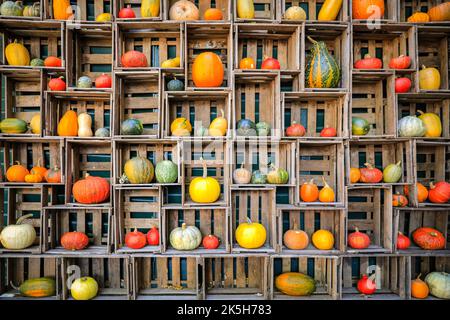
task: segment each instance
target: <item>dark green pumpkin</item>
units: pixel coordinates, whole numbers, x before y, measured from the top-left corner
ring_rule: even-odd
[[[267,175],[262,173],[261,171],[257,170],[252,173],[251,182],[253,184],[266,184],[267,182]]]
[[[336,60],[329,52],[325,42],[321,41],[316,41],[309,37],[308,38],[313,45],[307,58],[305,80],[306,87],[311,88],[334,88],[338,87],[341,77],[341,70]]]
[[[121,127],[121,133],[124,135],[140,135],[143,133],[144,129],[142,124],[139,120],[135,119],[128,119],[124,121],[123,120]]]
[[[14,118],[6,118],[0,122],[0,131],[3,133],[15,134],[20,133],[24,133],[28,130],[27,123],[24,121],[20,119]]]
[[[44,60],[43,60],[39,58],[35,58],[30,61],[30,66],[42,66],[43,68],[44,64]]]
[[[167,90],[170,91],[183,91],[184,89],[184,83],[181,81],[175,78],[171,80],[167,83]]]
[[[44,278],[39,278],[29,279],[22,283],[18,289],[22,296],[29,297],[37,298],[53,296],[56,294],[56,284],[54,279],[46,277],[42,277]]]
[[[256,136],[257,134],[256,130],[256,126],[254,122],[248,119],[242,119],[238,121],[237,126],[237,135],[242,136]]]

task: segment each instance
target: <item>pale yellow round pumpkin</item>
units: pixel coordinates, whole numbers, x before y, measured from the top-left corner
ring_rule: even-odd
[[[249,249],[255,249],[259,248],[264,245],[267,236],[265,227],[259,223],[253,222],[249,219],[247,219],[247,223],[240,223],[236,230],[236,240],[239,245],[244,248]]]
[[[321,229],[321,230],[316,231],[312,236],[312,242],[315,247],[320,250],[329,250],[333,249],[334,243],[334,237],[332,233],[330,231]]]
[[[439,90],[439,89],[441,85],[441,78],[439,70],[435,68],[427,67],[423,66],[419,73],[419,85],[420,89],[425,90]]]
[[[214,178],[207,176],[207,171],[206,162],[201,157],[200,159],[203,163],[203,176],[194,178],[191,182],[189,186],[189,193],[191,200],[197,203],[212,203],[218,200],[220,196],[221,191],[219,182]]]
[[[437,114],[433,113],[425,113],[419,110],[420,115],[418,118],[422,120],[426,128],[425,137],[440,137],[442,133],[442,125],[441,120]]]

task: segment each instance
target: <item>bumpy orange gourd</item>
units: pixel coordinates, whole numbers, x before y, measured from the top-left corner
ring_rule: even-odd
[[[359,168],[351,168],[350,171],[350,182],[352,183],[356,183],[360,180],[361,176],[361,173]]]
[[[70,4],[70,0],[53,0],[53,15],[54,19],[59,20],[66,20],[73,15],[72,10]]]
[[[428,14],[430,18],[431,21],[449,21],[450,19],[450,2],[448,1],[443,3],[429,9]]]
[[[306,182],[301,186],[300,193],[301,200],[305,202],[314,202],[318,200],[319,196],[319,192],[318,188],[316,184],[314,184],[314,179],[312,179],[308,182]]]
[[[8,169],[6,173],[6,177],[9,182],[25,182],[25,176],[29,174],[29,171],[22,165],[21,165],[19,161],[16,161],[17,164],[10,167]]]
[[[384,0],[352,0],[352,9],[353,19],[368,19],[370,18],[375,19],[379,19],[383,18],[385,9],[385,5]],[[373,9],[374,7],[378,7],[378,11],[377,8]]]
[[[72,190],[73,196],[76,201],[80,203],[87,204],[94,204],[101,203],[108,199],[110,194],[110,186],[109,182],[105,178],[92,176],[86,174],[85,178],[77,181],[73,186]]]
[[[426,23],[430,21],[430,18],[428,14],[423,12],[416,12],[410,16],[407,20],[407,22],[416,23]]]
[[[221,60],[219,56],[212,52],[203,52],[196,57],[193,64],[192,69],[192,75],[193,81],[196,87],[218,87],[222,85],[224,76],[224,68]]]
[[[335,198],[335,194],[333,189],[328,185],[324,177],[322,175],[323,184],[324,182],[324,187],[320,190],[319,195],[319,201],[322,202],[334,202]]]
[[[411,281],[411,296],[417,299],[424,299],[428,297],[429,293],[429,288],[427,284],[427,283],[420,279],[421,275],[420,273],[417,278]]]
[[[63,116],[59,122],[57,128],[57,132],[59,136],[77,136],[78,134],[78,119],[77,114],[76,112],[72,110],[68,110]]]

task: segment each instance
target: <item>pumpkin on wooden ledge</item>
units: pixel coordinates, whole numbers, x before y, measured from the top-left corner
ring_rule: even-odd
[[[16,290],[20,292],[21,296],[25,297],[34,298],[39,298],[55,296],[56,290],[56,283],[53,278],[45,277],[35,278],[29,279],[23,282],[19,287],[15,287],[13,283],[10,283],[12,287]]]
[[[110,185],[107,179],[100,177],[93,176],[86,174],[84,179],[80,179],[73,185],[72,192],[74,199],[78,202],[84,204],[98,204],[103,202],[109,199],[110,193]]]
[[[184,222],[181,227],[178,227],[172,230],[169,237],[170,243],[176,250],[193,250],[197,249],[200,245],[202,241],[202,235],[199,229],[195,226],[188,226]]]
[[[312,278],[302,273],[296,272],[287,272],[281,274],[275,278],[275,286],[278,290],[287,295],[292,296],[310,296],[315,292],[316,288],[316,281]]]
[[[421,248],[425,250],[439,250],[444,249],[446,244],[446,240],[443,234],[439,231],[433,228],[426,227],[422,227],[415,230],[412,234],[412,238],[415,243]]]
[[[240,223],[236,229],[235,234],[236,240],[239,245],[243,248],[250,249],[257,249],[261,247],[265,244],[267,235],[265,227],[261,224],[256,222],[252,222],[248,217],[246,222]]]
[[[81,250],[87,247],[89,243],[89,239],[87,235],[85,233],[81,232],[73,231],[75,232],[67,232],[63,234],[60,241],[61,245],[64,249],[73,251],[80,250]]]
[[[214,178],[207,176],[207,169],[206,162],[201,156],[200,161],[202,162],[203,170],[203,176],[194,178],[191,182],[189,186],[189,193],[191,200],[197,203],[211,203],[215,202],[219,199],[221,191],[219,182]]]
[[[430,293],[434,296],[441,299],[450,299],[450,274],[445,272],[431,272],[425,277],[425,281],[430,289]]]
[[[7,226],[1,231],[0,236],[0,241],[3,246],[8,249],[15,250],[21,250],[30,247],[34,242],[36,238],[36,232],[34,228],[31,224],[27,223],[23,223],[26,219],[34,217],[32,213],[21,217],[17,219],[16,224],[11,224]]]
[[[203,52],[198,55],[194,60],[192,67],[192,79],[196,87],[218,87],[222,86],[223,81],[224,77],[224,68],[220,57],[216,54],[212,52]]]

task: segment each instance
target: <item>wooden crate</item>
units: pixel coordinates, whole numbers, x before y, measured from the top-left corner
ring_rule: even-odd
[[[164,160],[169,160],[175,163],[178,169],[178,178],[176,182],[170,184],[157,182],[155,177],[152,182],[147,184],[126,184],[127,188],[132,186],[137,187],[163,185],[178,185],[182,183],[181,176],[182,172],[181,159],[181,147],[179,143],[175,141],[153,140],[145,140],[145,141],[134,139],[135,140],[128,139],[130,140],[114,140],[114,164],[113,181],[114,185],[119,185],[120,181],[119,180],[124,172],[124,166],[127,161],[134,157],[139,156],[146,158],[152,163],[155,169],[158,163]]]
[[[164,68],[163,70],[183,71],[184,65],[185,46],[184,29],[184,24],[179,22],[144,22],[119,22],[115,23],[115,55],[116,59],[114,67],[118,70],[143,70],[162,69],[160,66],[163,61],[177,57],[180,57],[180,67],[174,68]],[[147,59],[148,67],[132,68],[123,67],[120,61],[123,54],[132,50],[140,51],[144,53]]]
[[[341,275],[342,279],[341,298],[345,300],[393,300],[406,299],[408,294],[407,289],[407,277],[409,266],[408,257],[381,255],[377,256],[344,257],[342,260],[342,271]],[[375,273],[376,290],[373,295],[362,295],[356,288],[357,282],[363,274],[370,276]]]
[[[282,95],[282,139],[299,139],[303,140],[316,139],[325,140],[334,139],[339,140],[348,137],[348,117],[347,115],[349,102],[349,98],[347,94],[341,93],[309,92],[310,93],[291,92],[287,92]],[[290,137],[286,136],[286,129],[294,122],[302,124],[306,130],[305,137]],[[324,138],[320,137],[320,133],[325,128],[335,128],[337,132],[336,138]]]
[[[27,300],[31,299],[36,300],[57,300],[61,299],[62,284],[60,280],[60,261],[58,258],[48,257],[41,257],[37,256],[33,257],[24,255],[13,255],[15,256],[4,257],[0,258],[0,300],[15,300],[22,299]],[[25,280],[41,277],[46,277],[54,279],[56,283],[56,291],[54,296],[42,298],[29,298],[21,296],[17,290],[13,288],[11,284],[18,288]]]
[[[398,12],[398,22],[407,22],[407,20],[413,13],[418,12],[428,12],[429,9],[442,3],[447,1],[441,0],[401,0],[397,2],[399,7]],[[434,24],[445,24],[444,20],[437,22],[428,22]]]
[[[278,20],[277,14],[278,8],[278,4],[277,0],[257,0],[253,1],[254,7],[254,19],[239,18],[237,11],[237,1],[233,1],[233,15],[235,23],[246,22],[270,22]]]
[[[286,71],[280,72],[280,91],[281,93],[288,92],[297,92],[300,90],[301,86],[300,82],[303,78],[301,74],[301,70],[296,70],[298,71],[292,71],[288,72]]]
[[[391,252],[393,247],[392,236],[393,229],[392,196],[392,191],[390,187],[356,187],[347,189],[348,197],[347,228],[346,229],[348,234],[353,233],[357,227],[360,232],[366,233],[369,236],[371,244],[367,249],[353,249],[347,245],[347,238],[345,241],[348,253],[386,253]]]
[[[348,3],[349,9],[349,14],[352,18],[351,21],[355,24],[360,24],[362,25],[368,23],[368,25],[372,25],[375,30],[376,23],[396,23],[398,20],[398,0],[388,0],[384,1],[385,5],[384,15],[379,19],[374,18],[378,16],[378,12],[373,12],[373,16],[366,20],[354,19],[352,16],[352,4],[353,0],[350,0],[349,5]]]
[[[192,300],[201,298],[202,284],[202,270],[201,259],[197,256],[159,256],[155,255],[142,257],[136,256],[132,256],[133,284],[133,299],[136,300]]]
[[[42,228],[42,208],[49,205],[54,205],[60,202],[59,196],[62,195],[57,188],[50,188],[42,186],[35,186],[33,187],[14,187],[0,188],[0,203],[4,204],[0,210],[0,215],[3,219],[0,220],[0,226],[5,226],[15,224],[17,219],[25,215],[32,214],[33,216],[25,220],[25,223],[31,224],[34,228],[36,232],[36,238],[33,244],[29,247],[22,250],[13,250],[7,249],[0,245],[0,255],[9,252],[14,253],[41,254],[41,237],[45,231]]]
[[[369,27],[365,25],[355,25],[353,28],[352,39],[353,37],[352,48],[353,54],[351,63],[352,67],[356,61],[363,59],[366,54],[381,59],[383,63],[382,69],[376,70],[371,69],[370,72],[377,72],[389,69],[389,64],[392,58],[396,58],[402,55],[411,57],[411,64],[409,68],[401,70],[402,73],[415,71],[417,68],[416,47],[417,49],[416,38],[416,28],[406,25],[384,25],[379,28],[373,29],[371,24]],[[353,72],[365,71],[363,69],[357,69],[353,67]]]
[[[251,187],[257,188],[260,187],[264,188],[273,186],[286,187],[296,187],[296,143],[293,141],[255,141],[257,140],[245,141],[236,141],[229,145],[233,148],[230,150],[232,174],[237,169],[243,167],[252,172],[259,170],[265,173],[270,172],[270,165],[273,165],[277,168],[285,169],[289,174],[289,179],[287,184],[279,184],[275,185],[263,184],[237,184],[233,182],[232,187],[237,188],[242,187],[246,188]]]
[[[450,126],[449,121],[444,120],[450,118],[450,94],[434,94],[419,93],[415,94],[405,94],[397,95],[398,116],[398,120],[406,116],[413,115],[420,115],[419,111],[426,113],[435,113],[440,117],[442,126],[442,133],[441,137],[435,137],[431,138],[425,137],[420,138],[424,140],[439,140],[450,139]]]
[[[66,36],[67,60],[72,62],[68,66],[66,76],[67,85],[69,89],[84,90],[88,91],[93,90],[112,91],[109,89],[96,89],[94,83],[96,78],[103,74],[111,75],[114,60],[113,55],[113,32],[111,26],[90,26],[68,25],[66,32]],[[82,76],[88,76],[93,82],[93,89],[83,89],[77,88],[77,80]]]
[[[228,208],[218,207],[204,207],[196,209],[184,209],[181,207],[171,207],[165,208],[163,212],[164,226],[164,232],[163,236],[164,250],[165,254],[171,255],[184,254],[193,254],[197,255],[202,254],[215,254],[228,253],[230,250],[229,220],[230,220]],[[171,231],[178,227],[181,227],[184,222],[188,226],[195,226],[200,230],[203,237],[210,235],[214,235],[218,237],[220,241],[220,246],[216,249],[205,249],[202,244],[197,249],[188,251],[181,251],[174,249],[170,242],[170,235]]]
[[[128,247],[125,243],[125,237],[126,233],[137,230],[146,234],[155,225],[161,234],[163,230],[161,218],[161,195],[159,187],[129,187],[125,185],[123,186],[116,186],[114,189],[114,206],[115,234],[114,238],[115,242],[115,251],[118,253],[137,253],[160,252],[162,248],[161,241],[162,237],[160,236],[159,245],[154,246],[147,245],[141,249],[133,249]]]
[[[81,277],[91,277],[95,279],[98,284],[98,293],[94,300],[122,300],[131,299],[132,295],[132,283],[131,277],[132,273],[130,259],[126,257],[106,255],[98,255],[94,256],[72,257],[65,257],[61,259],[61,280],[63,284],[63,289],[62,296],[63,300],[73,300],[70,291],[70,286],[73,281]]]
[[[251,188],[242,188],[238,190],[231,190],[231,249],[233,253],[272,253],[277,251],[277,229],[275,196],[276,194],[274,188],[261,189]],[[264,245],[257,249],[249,249],[243,248],[237,243],[235,235],[237,227],[242,223],[245,223],[249,220],[262,224],[266,230],[266,241]]]
[[[278,232],[278,241],[279,251],[284,255],[292,254],[305,256],[306,255],[329,255],[338,254],[345,251],[345,231],[346,217],[345,210],[336,210],[332,208],[313,208],[304,210],[291,205],[277,205]],[[294,250],[287,248],[284,244],[283,237],[286,231],[291,230],[295,227],[306,232],[311,240],[314,233],[319,230],[328,230],[333,234],[335,242],[332,250],[320,250],[315,247],[311,241],[307,248],[300,250]]]
[[[185,50],[185,59],[184,63],[185,73],[185,83],[187,90],[199,90],[230,89],[231,87],[233,63],[233,28],[231,27],[231,23],[207,23],[209,24],[190,22],[186,23],[185,41],[186,45]],[[224,76],[222,85],[218,87],[210,87],[206,88],[196,87],[193,81],[192,72],[193,62],[198,55],[205,52],[212,52],[218,55],[222,62],[224,70]]]
[[[260,70],[262,63],[266,57],[276,58],[279,62],[281,71],[295,71],[300,69],[301,64],[300,60],[301,44],[301,27],[296,25],[284,25],[262,24],[255,25],[247,24],[236,24],[234,27],[234,42],[235,49],[234,68],[242,70],[239,66],[240,61],[244,58],[249,57],[255,61],[256,65],[256,69]]]
[[[111,111],[112,99],[112,94],[105,92],[83,91],[78,92],[72,91],[46,91],[45,94],[46,99],[45,112],[45,122],[43,132],[44,137],[53,137],[58,136],[57,129],[59,121],[68,110],[72,110],[79,114],[87,112],[91,117],[92,119],[92,124],[91,128],[93,133],[100,128],[111,128],[112,110]],[[71,137],[71,139],[96,140],[107,139],[110,138],[101,138],[93,136],[94,137],[84,137],[80,138],[76,137]]]
[[[394,231],[393,238],[394,248],[397,252],[410,255],[414,254],[421,255],[433,255],[441,253],[448,254],[450,249],[450,239],[449,235],[450,229],[450,210],[447,208],[421,208],[417,210],[407,208],[405,209],[398,209],[394,210]],[[422,227],[427,227],[439,230],[445,237],[447,239],[445,247],[443,250],[424,250],[417,246],[412,239],[412,233],[417,229]],[[400,232],[411,239],[411,246],[405,250],[399,250],[396,245],[398,236],[398,232]]]
[[[221,255],[209,256],[204,258],[204,298],[210,300],[259,300],[268,298],[269,257],[266,255],[232,255]]]
[[[448,143],[444,142],[436,142],[417,140],[415,143],[415,157],[413,167],[415,169],[417,181],[421,183],[428,188],[431,182],[435,183],[441,181],[450,181],[450,147]],[[425,207],[429,206],[436,207],[443,206],[448,207],[450,206],[450,202],[443,204],[437,204],[428,201],[426,202],[417,204],[421,207]]]
[[[334,21],[318,21],[318,15],[325,1],[326,0],[281,0],[280,8],[280,12],[281,22],[291,23],[294,21],[285,19],[285,13],[288,8],[294,6],[299,6],[305,11],[307,16],[306,20],[321,23],[337,23],[348,22],[349,18],[348,11],[348,1],[343,1],[342,6],[340,10],[338,15]]]
[[[341,70],[341,79],[337,88],[328,88],[324,89],[316,88],[305,88],[306,91],[347,91],[350,85],[350,77],[348,65],[350,57],[350,30],[344,25],[335,25],[331,28],[326,24],[306,24],[305,29],[304,50],[302,50],[302,55],[301,59],[304,63],[302,68],[305,70],[308,60],[308,56],[311,52],[312,44],[310,40],[306,37],[309,37],[316,41],[322,41],[326,43],[329,53],[334,56]],[[305,86],[305,80],[301,80],[301,84]],[[303,72],[303,79],[305,76],[305,72]]]
[[[417,48],[418,62],[418,66],[420,69],[423,65],[427,67],[434,67],[439,70],[441,78],[441,85],[439,91],[446,91],[450,90],[449,83],[449,52],[450,30],[444,27],[430,27],[421,26],[417,27],[418,39]],[[419,76],[417,72],[416,81],[417,84],[419,83]],[[417,86],[417,90],[421,92],[426,91],[419,89],[418,84]]]
[[[199,20],[204,21],[204,17],[205,11],[211,8],[215,8],[219,9],[222,13],[223,19],[218,21],[232,21],[231,14],[232,0],[221,0],[217,1],[209,0],[188,0],[195,4],[199,10],[199,16],[200,16]],[[169,20],[169,11],[173,4],[177,2],[177,0],[164,0],[165,9],[166,15],[163,19]]]
[[[54,254],[59,256],[66,255],[74,255],[81,256],[93,254],[107,254],[112,252],[113,241],[112,224],[112,209],[89,207],[69,208],[65,205],[45,207],[43,211],[42,228],[46,234],[41,237],[41,241],[42,251],[47,254]],[[63,248],[60,241],[62,236],[67,232],[74,232],[72,231],[84,232],[89,238],[89,244],[85,249],[77,251],[71,251]]]
[[[16,40],[28,49],[31,59],[36,58],[44,59],[49,56],[54,56],[62,58],[62,67],[42,67],[20,66],[12,66],[8,65],[4,51],[2,49],[0,56],[0,65],[2,68],[25,69],[48,69],[64,71],[65,65],[65,36],[64,32],[65,28],[62,22],[6,20],[0,20],[0,31],[1,47],[4,48],[9,44]]]
[[[5,186],[9,186],[20,185],[24,186],[53,185],[64,185],[64,177],[63,164],[65,166],[63,150],[64,144],[62,140],[58,139],[46,139],[34,138],[25,140],[22,138],[16,138],[10,137],[0,140],[0,150],[3,154],[2,172],[6,173],[9,167],[18,163],[19,162],[29,170],[38,165],[48,168],[52,168],[57,167],[61,169],[61,174],[62,178],[60,183],[49,183],[44,180],[43,182],[30,184],[25,182],[11,182],[7,181],[6,176],[0,175],[0,185]]]
[[[88,174],[93,176],[97,176],[105,178],[111,183],[112,169],[111,142],[103,140],[82,140],[66,139],[66,172],[66,190],[65,192],[67,205],[83,205],[74,201],[72,194],[72,187],[75,182],[83,178]],[[111,205],[112,195],[110,199],[101,204],[95,204],[94,207],[99,206],[107,206]]]
[[[113,14],[113,0],[97,0],[93,1],[79,0],[71,0],[71,4],[73,16],[67,20],[73,20],[77,22],[94,22],[97,16],[103,13],[108,13]],[[54,19],[53,8],[53,0],[45,0],[44,3],[44,7],[45,15],[46,19]],[[105,24],[104,22],[96,24]]]
[[[139,72],[135,73],[119,72],[115,72],[116,79],[114,85],[116,94],[114,96],[114,109],[113,134],[115,138],[136,138],[136,137],[149,139],[158,138],[160,135],[160,128],[162,108],[160,98],[161,83],[158,72]],[[121,123],[128,119],[138,119],[143,125],[144,129],[143,134],[138,136],[132,135],[123,135],[121,131]]]
[[[170,128],[171,124],[176,118],[183,117],[189,120],[192,126],[192,135],[200,139],[225,139],[231,137],[232,109],[232,96],[231,92],[219,91],[210,91],[206,92],[196,91],[192,92],[165,92],[164,99],[164,104],[163,119],[164,119],[162,136],[165,138],[184,139],[190,139],[190,137],[176,137],[172,135]],[[227,133],[222,137],[214,137],[208,134],[207,136],[200,136],[196,133],[202,128],[208,128],[214,119],[221,116],[221,110],[223,110],[225,119],[228,121]]]
[[[350,137],[355,139],[386,138],[393,138],[397,136],[396,128],[397,124],[397,120],[395,116],[396,112],[395,108],[396,104],[395,86],[395,78],[393,74],[384,74],[360,73],[354,76],[352,83],[351,105],[349,119],[349,127]],[[370,131],[365,136],[355,135],[351,131],[353,117],[361,118],[367,120],[370,125]]]
[[[20,1],[22,2],[22,6],[32,6],[35,2],[39,3],[39,16],[35,17],[27,16],[16,16],[0,15],[0,20],[6,19],[25,20],[25,21],[30,20],[35,21],[33,20],[38,20],[38,21],[43,19],[43,3],[39,1],[29,0],[23,0],[25,1]],[[8,1],[6,0],[0,0],[0,5]]]
[[[270,138],[281,137],[280,128],[281,124],[280,107],[280,86],[279,73],[271,72],[264,73],[254,72],[235,72],[234,75],[235,97],[234,95],[233,131],[236,138],[244,138],[241,136],[237,136],[237,122],[242,119],[248,119],[252,121],[256,124],[259,122],[267,122],[271,127]],[[249,138],[257,137],[256,130],[254,135]]]
[[[226,206],[228,202],[229,169],[228,162],[229,157],[227,144],[220,140],[203,140],[199,141],[184,141],[182,147],[182,157],[183,161],[182,170],[182,178],[184,181],[184,188],[182,198],[182,204],[186,207],[217,206]],[[203,165],[200,159],[202,157],[206,163],[208,176],[217,179],[221,187],[221,194],[218,200],[212,204],[206,204],[196,203],[191,200],[189,193],[189,186],[192,180],[195,178],[203,175]]]
[[[417,278],[421,273],[421,278],[423,281],[427,274],[431,272],[443,272],[450,273],[450,258],[447,254],[446,256],[437,255],[435,256],[411,256],[410,269],[407,275],[409,276],[407,284],[407,299],[416,299],[411,297],[411,281]],[[425,300],[440,300],[439,298],[429,295]]]
[[[124,21],[124,22],[138,20],[150,21],[154,20],[157,21],[164,19],[164,8],[165,0],[160,0],[159,2],[160,8],[158,16],[154,17],[141,17],[141,6],[142,0],[114,0],[115,12],[115,21],[121,22]],[[126,18],[119,18],[118,14],[122,8],[128,7],[129,5],[135,14],[136,18],[132,19]]]
[[[340,258],[331,255],[326,257],[311,255],[299,257],[298,255],[275,255],[270,258],[271,262],[270,279],[270,299],[277,300],[334,300],[338,299],[340,290],[339,286],[340,280],[339,276],[340,264]],[[280,275],[287,272],[299,272],[312,277],[315,281],[316,288],[314,292],[311,296],[289,296],[279,291],[275,286],[275,279]]]
[[[318,202],[303,202],[298,195],[295,202],[302,207],[316,207],[320,206],[327,207],[343,207],[345,202],[344,177],[344,147],[342,143],[337,141],[327,140],[329,141],[299,141],[297,145],[297,180],[300,188],[303,183],[314,179],[314,183],[321,189],[324,185],[322,178],[323,176],[327,184],[335,191],[335,201],[330,203]]]
[[[361,140],[357,141],[351,141],[348,145],[347,150],[347,178],[346,183],[350,186],[356,185],[361,186],[365,186],[394,185],[392,186],[408,185],[413,183],[413,143],[409,140]],[[350,183],[350,168],[364,168],[366,163],[370,164],[382,171],[390,164],[395,164],[401,161],[403,172],[401,179],[395,183],[386,183],[382,181],[378,183],[364,183],[360,182],[354,183]]]

